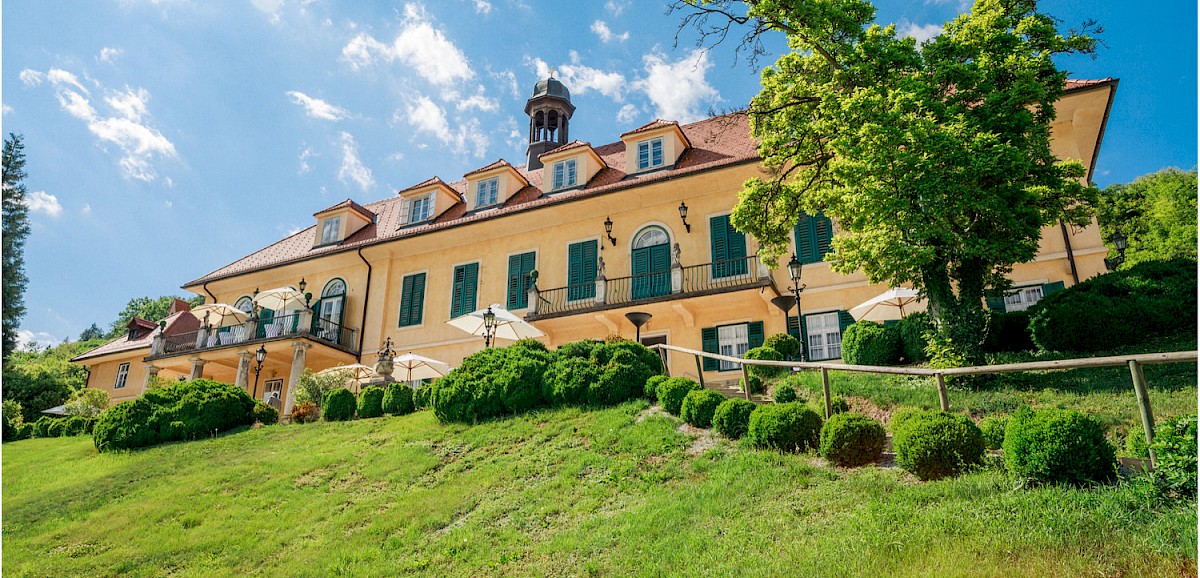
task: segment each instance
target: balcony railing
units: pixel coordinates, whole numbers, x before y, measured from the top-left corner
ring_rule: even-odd
[[[152,355],[169,355],[213,349],[249,342],[269,341],[283,338],[306,337],[321,341],[349,350],[356,349],[356,330],[328,319],[312,319],[312,313],[305,311],[277,313],[273,317],[248,322],[242,325],[205,329],[163,337],[161,350],[152,350]]]
[[[760,267],[757,254],[749,257],[715,262],[611,279],[601,279],[591,282],[541,291],[531,290],[530,300],[531,311],[526,318],[535,319],[560,316],[583,311],[605,309],[667,299],[728,291],[761,286],[768,282],[768,272]]]

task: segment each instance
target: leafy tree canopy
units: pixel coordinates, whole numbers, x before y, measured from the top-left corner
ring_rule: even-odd
[[[117,320],[113,322],[107,335],[110,338],[118,337],[126,332],[126,327],[130,321],[134,317],[156,322],[165,318],[169,313],[170,307],[174,300],[182,297],[172,296],[162,296],[157,298],[143,297],[132,298],[120,313]],[[193,307],[202,304],[204,300],[203,296],[197,296],[190,299],[184,299]]]
[[[0,268],[2,279],[2,331],[3,335],[2,354],[5,360],[16,348],[17,330],[25,313],[23,297],[28,280],[24,270],[23,248],[30,231],[30,226],[26,201],[24,147],[21,136],[10,133],[3,143],[2,202],[2,242],[3,262]]]
[[[55,347],[15,351],[3,365],[3,400],[18,402],[26,421],[35,421],[41,416],[40,411],[65,403],[78,391],[83,389],[86,384],[87,369],[83,366],[71,363],[69,359],[102,344],[103,340],[67,342]]]
[[[1144,261],[1167,260],[1185,257],[1195,259],[1197,255],[1197,173],[1196,168],[1186,171],[1175,168],[1166,168],[1157,172],[1141,176],[1131,183],[1110,185],[1099,195],[1097,206],[1098,219],[1104,240],[1112,247],[1112,236],[1119,231],[1128,239],[1122,269]]]
[[[834,219],[839,229],[826,258],[839,273],[864,272],[873,283],[911,284],[927,296],[940,333],[971,361],[979,360],[986,319],[982,301],[986,291],[1004,289],[1013,265],[1035,258],[1042,228],[1059,220],[1086,225],[1095,190],[1080,184],[1086,172],[1081,162],[1059,162],[1050,150],[1050,126],[1067,77],[1052,61],[1057,54],[1094,51],[1090,22],[1077,32],[1059,32],[1056,20],[1038,11],[1036,0],[977,0],[972,10],[944,24],[943,33],[919,47],[914,39],[898,37],[894,26],[876,26],[874,6],[863,0],[744,0],[683,0],[675,6],[687,12],[683,24],[697,27],[704,38],[721,40],[735,24],[749,27],[742,46],[756,46],[757,34],[775,31],[785,34],[791,51],[762,71],[762,89],[747,111],[768,177],[747,180],[731,218],[736,227],[760,240],[766,262],[773,264],[787,249],[792,231],[802,214],[824,214]]]
[[[81,332],[79,339],[81,341],[85,341],[103,338],[105,336],[104,332],[96,323],[92,323],[90,327]]]

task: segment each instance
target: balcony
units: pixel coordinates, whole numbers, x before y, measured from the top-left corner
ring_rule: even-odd
[[[763,287],[771,283],[769,271],[760,264],[757,255],[744,258],[708,263],[613,279],[598,278],[596,281],[541,291],[535,288],[531,289],[529,299],[531,310],[525,317],[530,321],[649,303]]]
[[[260,320],[252,319],[241,325],[201,329],[196,331],[156,337],[149,358],[154,359],[221,349],[229,347],[244,347],[248,345],[286,339],[305,338],[352,353],[357,351],[356,330],[327,319],[313,319],[311,311],[296,311],[277,314],[273,318]]]

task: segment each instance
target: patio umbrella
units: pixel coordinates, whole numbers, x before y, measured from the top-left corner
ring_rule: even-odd
[[[475,311],[450,320],[446,323],[473,335],[485,336],[486,330],[484,322],[485,312],[489,310],[495,315],[495,327],[493,337],[511,340],[540,337],[546,334],[505,309],[498,304],[493,304],[486,308]]]
[[[902,318],[908,313],[926,310],[927,303],[914,289],[901,287],[902,288],[893,288],[849,310],[851,314],[858,322],[866,320],[880,322]]]
[[[421,379],[433,379],[444,376],[450,370],[449,365],[443,362],[414,354],[410,352],[396,357],[393,359],[394,369],[392,374],[396,379],[409,382]]]
[[[374,368],[361,364],[352,364],[350,365],[338,366],[325,369],[317,372],[320,375],[343,373],[347,375],[347,379],[355,383],[354,391],[358,391],[362,381],[370,379],[375,376]]]
[[[277,311],[281,311],[287,309],[289,304],[297,304],[293,309],[304,307],[305,299],[304,295],[295,289],[288,287],[281,287],[260,292],[253,297],[253,301],[257,306]]]
[[[230,305],[222,303],[200,305],[191,309],[191,314],[203,322],[207,319],[210,322],[215,322],[216,327],[224,327],[226,319],[232,319],[237,323],[243,323],[249,315],[245,312],[240,310]]]

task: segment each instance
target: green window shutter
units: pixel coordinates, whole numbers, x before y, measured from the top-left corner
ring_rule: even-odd
[[[1057,281],[1055,282],[1047,283],[1042,286],[1043,290],[1043,298],[1057,292],[1065,290],[1065,283],[1062,281]]]
[[[719,349],[718,332],[716,327],[703,328],[701,332],[702,336],[702,350],[706,353],[716,354],[719,353]],[[704,371],[717,371],[719,368],[719,361],[707,357],[703,359],[702,366]]]
[[[465,292],[464,302],[465,308],[463,314],[473,312],[477,307],[478,267],[479,263],[472,263],[467,265],[466,273]]]
[[[797,258],[803,263],[821,262],[830,249],[832,234],[832,220],[822,214],[812,215],[802,214],[795,228],[795,233],[797,252]]]
[[[531,282],[529,274],[535,267],[535,252],[510,256],[509,261],[507,292],[507,309],[514,309],[528,307],[528,292]]]
[[[988,309],[993,311],[1002,313],[1006,311],[1003,294],[999,296],[987,296],[986,301]]]
[[[595,287],[594,283],[597,273],[597,241],[592,240],[569,245],[568,251],[568,300],[574,300],[595,297]]]
[[[794,230],[796,251],[796,256],[801,263],[806,263],[813,262],[812,256],[815,252],[815,244],[810,216],[802,214]]]
[[[423,300],[426,276],[424,272],[403,277],[399,325],[406,326],[420,325],[423,320]]]
[[[412,325],[411,319],[412,295],[412,285],[414,276],[409,275],[402,278],[401,297],[399,311],[398,326],[402,327]]]
[[[718,262],[729,259],[729,253],[727,229],[729,228],[729,215],[723,215],[710,218],[710,234],[712,250],[712,262]]]
[[[813,226],[815,241],[816,253],[814,261],[822,261],[825,255],[829,252],[832,236],[832,220],[822,214],[818,214],[813,220]]]
[[[751,349],[762,346],[765,340],[764,327],[763,322],[758,321],[748,323],[748,347]]]
[[[838,313],[840,332],[844,334],[848,327],[856,322],[854,318],[849,311],[843,310],[839,310]]]
[[[713,276],[718,278],[736,275],[744,275],[747,271],[747,266],[744,260],[747,254],[745,235],[732,226],[729,215],[714,217],[710,220],[710,231],[712,246]]]
[[[454,271],[451,316],[453,318],[472,312],[476,309],[478,262],[456,267]]]

